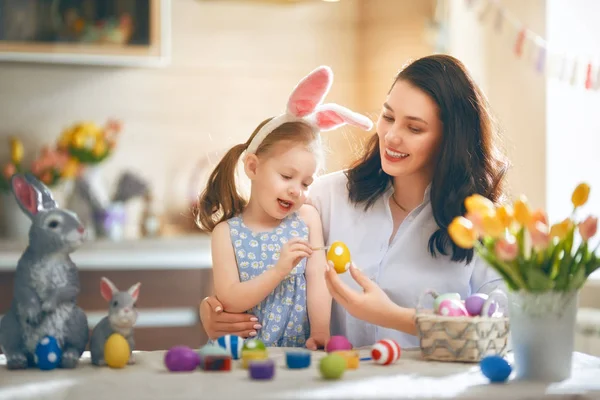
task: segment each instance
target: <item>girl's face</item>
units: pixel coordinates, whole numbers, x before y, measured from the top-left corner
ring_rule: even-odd
[[[442,139],[442,126],[437,105],[429,96],[406,81],[398,80],[388,95],[377,123],[377,132],[379,140],[382,168],[384,172],[391,176],[396,177],[419,175],[432,179]]]
[[[251,154],[246,163],[246,172],[252,182],[251,195],[269,216],[276,219],[282,219],[298,209],[305,203],[309,186],[313,182],[317,167],[317,159],[314,153],[305,146],[285,141],[278,143],[265,155],[258,157]]]

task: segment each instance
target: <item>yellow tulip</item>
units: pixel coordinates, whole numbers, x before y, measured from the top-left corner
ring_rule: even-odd
[[[461,216],[454,219],[448,227],[448,232],[451,238],[457,246],[465,249],[469,249],[473,247],[477,239],[477,234],[472,223],[467,219]]]
[[[66,163],[60,175],[64,178],[72,178],[76,176],[78,172],[79,168],[79,164],[76,158],[70,158],[69,159]]]
[[[504,227],[501,221],[496,214],[488,214],[483,217],[482,226],[483,224],[483,230],[485,235],[493,238],[497,238],[501,236],[504,232]]]
[[[106,151],[106,145],[104,141],[102,140],[97,140],[93,148],[92,152],[95,157],[99,157],[103,155]]]
[[[11,157],[12,161],[15,165],[19,165],[21,162],[23,157],[24,151],[23,145],[21,141],[14,137],[10,137]]]
[[[67,148],[72,142],[73,138],[74,130],[69,128],[64,130],[58,141],[58,147],[62,149]]]
[[[589,195],[590,191],[590,187],[587,183],[582,183],[577,186],[573,192],[571,201],[575,208],[579,207],[583,205],[587,202]]]
[[[82,149],[85,144],[85,139],[86,139],[83,133],[84,132],[76,131],[72,134],[71,141],[72,146],[78,149]]]
[[[473,194],[465,199],[465,202],[464,202],[467,212],[483,214],[495,213],[495,208],[493,203],[488,199],[481,195],[477,194]]]
[[[499,207],[496,211],[496,215],[499,220],[504,228],[509,228],[513,221],[513,213],[512,208],[508,205],[507,205]]]
[[[526,196],[522,196],[514,202],[514,217],[517,222],[523,226],[527,226],[531,218],[531,214],[528,206]]]
[[[561,240],[565,238],[570,230],[573,226],[573,222],[569,219],[567,218],[561,222],[553,225],[550,230],[550,237],[554,238],[555,237]]]

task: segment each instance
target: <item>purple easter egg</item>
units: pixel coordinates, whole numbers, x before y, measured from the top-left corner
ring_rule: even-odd
[[[468,313],[465,307],[460,300],[450,299],[446,299],[448,300],[444,300],[440,303],[439,310],[439,315],[446,316],[458,317],[463,316],[468,316]]]
[[[483,307],[484,303],[488,300],[488,294],[479,293],[475,293],[467,298],[465,301],[465,307],[468,312],[470,316],[477,316],[481,314]]]
[[[198,367],[200,361],[199,356],[194,350],[186,346],[174,346],[165,354],[164,361],[165,365],[170,372],[193,371]]]
[[[352,350],[353,346],[352,345],[345,336],[332,336],[328,342],[325,349],[328,354],[335,351]]]

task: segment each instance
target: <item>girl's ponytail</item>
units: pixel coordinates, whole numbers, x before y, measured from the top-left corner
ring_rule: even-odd
[[[247,147],[247,144],[238,144],[229,150],[212,172],[208,180],[207,186],[200,196],[197,206],[196,215],[196,224],[202,229],[212,232],[215,226],[222,221],[229,219],[240,213],[246,205],[246,201],[238,192],[235,177],[237,165],[241,156]]]

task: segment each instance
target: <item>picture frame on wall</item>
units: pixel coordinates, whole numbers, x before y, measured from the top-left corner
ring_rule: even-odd
[[[158,67],[167,65],[170,61],[171,17],[171,0],[0,0],[0,62],[26,62],[120,66]]]

